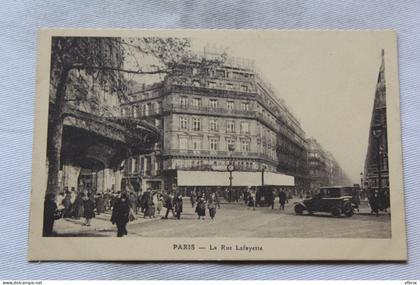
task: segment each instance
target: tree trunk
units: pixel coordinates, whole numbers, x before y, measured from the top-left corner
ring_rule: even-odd
[[[48,157],[49,161],[47,190],[46,194],[53,194],[57,195],[59,188],[59,179],[61,159],[62,138],[64,118],[63,113],[65,103],[66,91],[66,87],[68,76],[70,69],[66,68],[63,68],[57,87],[56,92],[54,110],[52,111],[51,126],[48,133]]]

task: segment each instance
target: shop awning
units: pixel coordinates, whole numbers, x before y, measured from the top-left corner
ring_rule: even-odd
[[[178,186],[229,186],[229,172],[225,171],[185,171],[177,170],[177,182]],[[246,172],[234,171],[232,174],[233,178],[232,183],[233,186],[262,186],[262,172]],[[294,178],[295,177],[278,173],[266,172],[264,174],[264,185],[283,186],[294,186]]]

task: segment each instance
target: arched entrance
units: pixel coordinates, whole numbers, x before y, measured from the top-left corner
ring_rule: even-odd
[[[87,191],[91,193],[104,192],[104,181],[105,177],[104,166],[100,161],[89,159],[85,160],[81,169],[79,173],[78,180],[78,191]]]

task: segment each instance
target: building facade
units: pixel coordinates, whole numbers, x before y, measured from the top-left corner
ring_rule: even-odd
[[[111,74],[80,68],[82,69],[73,69],[69,72],[66,88],[66,101],[62,116],[64,121],[63,123],[61,160],[58,192],[77,190],[81,191],[86,190],[94,192],[119,191],[123,176],[119,168],[121,161],[125,160],[127,150],[149,144],[157,136],[154,129],[147,126],[134,132],[130,129],[131,122],[119,122],[120,112],[120,95],[116,92],[124,92],[123,86],[116,86],[115,82],[124,82],[123,74],[117,73]],[[93,53],[100,54],[100,59],[109,66],[119,68],[123,67],[124,55],[119,38],[95,38],[87,37],[85,38],[64,38],[59,40],[73,41],[75,46],[80,47],[69,52],[72,57],[76,59],[90,58]],[[52,65],[50,87],[50,120],[55,107],[55,94],[60,74],[60,66]],[[142,135],[150,136],[142,141]],[[133,145],[132,140],[137,140]],[[45,167],[48,167],[48,159]]]
[[[388,156],[387,129],[386,104],[386,94],[385,73],[384,52],[382,49],[382,60],[378,76],[376,87],[373,107],[369,133],[368,147],[365,161],[364,172],[364,187],[368,190],[377,190],[384,193],[389,197],[389,179]]]
[[[132,93],[130,101],[121,105],[121,113],[123,117],[141,118],[152,122],[161,129],[163,139],[155,148],[152,154],[128,159],[125,170],[126,182],[136,188],[170,189],[177,184],[176,170],[226,171],[227,164],[234,164],[235,170],[258,172],[262,171],[282,173],[296,177],[295,184],[304,187],[308,172],[307,165],[305,134],[298,121],[273,90],[261,77],[255,68],[253,62],[244,59],[228,58],[222,66],[208,68],[203,72],[194,63],[183,67],[182,74],[167,77],[162,83],[144,87]]]
[[[307,141],[308,161],[309,185],[308,189],[310,193],[316,192],[320,187],[327,186],[336,186],[340,185],[351,186],[350,181],[332,154],[324,149],[316,139],[312,138],[308,138]]]

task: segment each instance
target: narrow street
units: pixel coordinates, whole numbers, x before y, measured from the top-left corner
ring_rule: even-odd
[[[293,209],[293,200],[288,203],[284,211],[279,210],[277,200],[273,210],[267,207],[259,207],[254,210],[248,208],[242,204],[222,204],[214,220],[209,219],[208,212],[205,220],[198,220],[188,199],[184,199],[184,211],[180,220],[173,219],[170,214],[166,221],[159,216],[153,219],[145,219],[139,215],[135,221],[131,222],[128,226],[129,237],[262,237],[293,238],[391,238],[390,214],[382,212],[379,216],[371,215],[367,204],[362,204],[360,211],[350,218],[336,218],[327,213],[317,213],[313,215],[305,214],[301,216],[295,215]],[[110,214],[106,213],[100,215],[92,221],[92,227],[82,226],[83,219],[77,220],[61,219],[56,222],[55,229],[58,236],[116,236],[116,227],[109,222]],[[161,213],[162,216],[165,212],[165,207]]]

